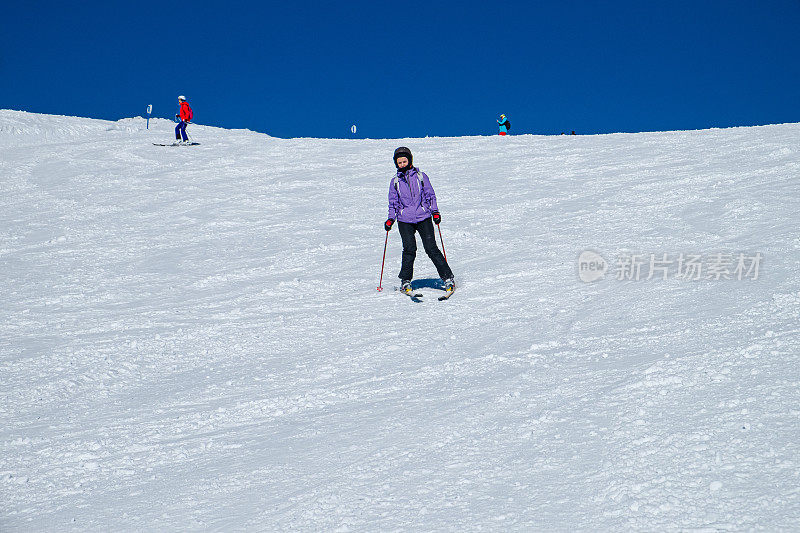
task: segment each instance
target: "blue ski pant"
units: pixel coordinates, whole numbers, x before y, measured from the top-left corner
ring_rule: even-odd
[[[180,140],[187,141],[188,137],[186,133],[186,129],[187,123],[184,121],[180,121],[176,127],[175,132],[176,140]]]

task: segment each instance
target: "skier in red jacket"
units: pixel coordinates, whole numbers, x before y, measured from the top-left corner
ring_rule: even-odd
[[[185,96],[182,95],[178,97],[179,106],[180,104],[179,113],[174,116],[179,122],[175,129],[176,141],[183,143],[188,143],[188,137],[186,131],[187,124],[190,122],[193,117],[193,112],[187,101]]]

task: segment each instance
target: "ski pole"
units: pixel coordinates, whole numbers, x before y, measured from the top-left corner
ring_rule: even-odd
[[[379,285],[377,288],[377,291],[382,291],[382,276],[384,268],[386,250],[388,242],[388,236],[389,232],[387,230],[386,232],[386,237],[383,255]]]
[[[442,247],[442,251],[444,256],[445,261],[447,262],[446,254],[443,242],[442,236],[441,229],[439,225],[437,225],[438,230],[439,228],[440,239]]]

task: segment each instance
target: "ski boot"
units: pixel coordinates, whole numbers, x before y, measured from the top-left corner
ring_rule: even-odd
[[[401,284],[400,289],[403,293],[410,294],[412,290],[410,280],[401,280]]]
[[[455,285],[454,278],[449,278],[444,281],[444,286],[445,294],[437,299],[441,301],[449,299],[453,294],[455,289]]]

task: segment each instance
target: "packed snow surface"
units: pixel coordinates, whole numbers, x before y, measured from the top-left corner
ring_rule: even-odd
[[[190,125],[199,147],[159,147],[175,135],[167,120],[126,119],[114,122],[0,110],[0,531],[230,531],[253,530],[354,531],[796,530],[800,524],[800,124],[702,131],[584,136],[531,136],[370,140],[279,139],[253,132]],[[390,232],[382,292],[378,291],[392,150],[407,145],[436,190],[442,215],[441,235],[459,287],[450,301],[440,302],[435,269],[419,246],[414,283],[425,296],[418,303],[396,292],[401,246],[396,228]],[[606,276],[593,282],[582,282],[577,258],[587,250],[606,261]],[[701,276],[679,276],[677,272],[692,255],[700,256]],[[642,259],[640,276],[624,265],[633,255]]]

